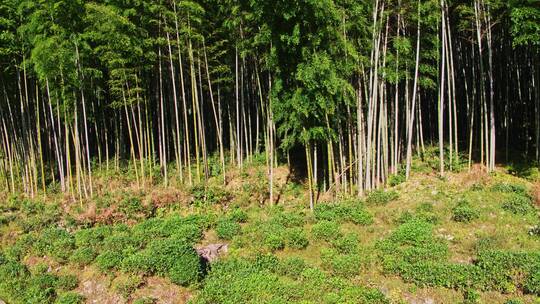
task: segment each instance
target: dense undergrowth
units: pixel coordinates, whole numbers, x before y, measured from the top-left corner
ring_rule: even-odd
[[[540,294],[540,221],[531,182],[500,172],[490,176],[482,173],[451,173],[444,179],[416,172],[408,183],[396,175],[389,189],[373,191],[362,199],[345,197],[319,202],[311,212],[307,206],[303,185],[289,183],[281,185],[282,202],[274,206],[260,204],[259,198],[265,195],[261,180],[262,167],[254,165],[239,176],[243,182],[234,187],[216,184],[180,190],[162,189],[157,193],[125,187],[99,195],[91,201],[70,203],[58,195],[34,198],[9,195],[0,205],[0,298],[8,303],[82,303],[98,295],[84,287],[86,278],[79,274],[90,269],[107,284],[103,297],[117,295],[120,301],[138,303],[161,303],[165,296],[144,293],[151,287],[153,277],[159,278],[187,297],[176,300],[180,303],[186,300],[196,303],[403,303],[433,299],[438,303],[538,303]],[[210,264],[199,258],[195,248],[208,243],[228,243],[230,252]],[[417,170],[426,164],[416,164]]]

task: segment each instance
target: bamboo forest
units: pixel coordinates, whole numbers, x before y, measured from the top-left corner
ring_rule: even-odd
[[[423,303],[540,303],[540,1],[531,0],[0,0],[0,303]]]

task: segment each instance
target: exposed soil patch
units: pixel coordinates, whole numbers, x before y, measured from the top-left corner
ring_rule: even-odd
[[[115,293],[110,290],[110,283],[108,278],[94,271],[90,270],[86,270],[81,274],[79,286],[76,291],[85,297],[86,303],[93,304],[123,304],[127,303],[125,299],[122,296]]]
[[[149,277],[145,285],[141,288],[134,292],[131,297],[133,299],[146,298],[150,298],[155,300],[157,304],[181,304],[186,303],[190,300],[192,296],[190,292],[184,288],[171,283],[169,280],[163,278],[155,277]]]

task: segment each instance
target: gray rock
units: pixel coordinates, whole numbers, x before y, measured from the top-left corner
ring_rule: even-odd
[[[228,251],[228,244],[210,244],[208,245],[196,248],[196,250],[199,256],[207,262],[211,263],[219,258],[219,256]]]

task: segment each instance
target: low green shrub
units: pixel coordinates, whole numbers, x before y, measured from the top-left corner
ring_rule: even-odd
[[[248,218],[248,216],[246,212],[239,208],[235,208],[227,214],[228,219],[239,223],[243,223],[247,222]]]
[[[126,218],[131,219],[136,219],[145,218],[151,215],[152,211],[153,211],[151,206],[146,206],[142,203],[141,198],[131,194],[126,194],[126,196],[120,201],[118,205],[118,209]]]
[[[452,219],[457,222],[468,223],[474,220],[479,218],[479,212],[475,209],[473,208],[469,202],[465,200],[460,200],[457,204],[452,210]]]
[[[278,223],[278,224],[288,228],[297,227],[301,227],[305,224],[306,220],[306,215],[302,212],[279,212],[279,213],[275,215],[272,219],[272,221]]]
[[[348,254],[353,253],[357,253],[358,251],[358,247],[359,241],[358,236],[354,233],[349,233],[332,241],[332,246],[341,253],[346,253]]]
[[[286,232],[286,245],[294,249],[302,249],[306,248],[309,244],[309,241],[307,236],[303,228],[289,228]]]
[[[366,201],[368,204],[377,205],[385,205],[392,201],[396,200],[399,196],[397,192],[393,190],[374,190],[369,193],[367,197]]]
[[[348,218],[352,223],[365,226],[372,224],[374,222],[373,217],[361,204],[357,204],[355,205],[350,207],[349,213],[348,214]]]
[[[77,276],[70,274],[66,275],[58,276],[57,281],[55,286],[59,289],[65,291],[69,291],[75,289],[79,284],[79,282]]]
[[[69,258],[69,261],[73,263],[77,264],[80,266],[88,265],[93,262],[96,256],[97,255],[95,250],[90,247],[82,247],[84,248],[79,248],[75,250]]]
[[[116,292],[121,295],[126,299],[130,299],[131,294],[143,283],[142,276],[128,275],[126,276],[120,276],[115,279],[112,283],[112,289]]]
[[[531,294],[535,294],[536,296],[540,296],[540,263],[539,263],[534,267],[533,267],[524,282],[523,287],[524,291]]]
[[[464,300],[463,304],[475,304],[480,302],[480,295],[477,291],[473,289],[467,288],[464,292]]]
[[[304,270],[307,266],[306,262],[301,258],[299,257],[289,257],[279,262],[280,263],[277,269],[277,273],[283,276],[287,276],[292,278],[297,279],[299,278]]]
[[[230,194],[223,189],[219,187],[210,187],[202,185],[198,185],[191,188],[192,199],[192,203],[196,206],[211,205],[220,204],[230,199]]]
[[[373,223],[373,217],[370,213],[366,211],[362,203],[357,201],[345,201],[337,203],[322,203],[315,206],[314,211],[314,215],[316,220],[321,221],[329,221],[342,222],[346,221],[351,222],[355,224],[362,225],[369,225]]]
[[[68,232],[64,229],[58,228],[48,228],[43,231],[39,236],[36,241],[33,245],[34,252],[38,255],[46,255],[52,257],[59,262],[65,262],[70,256],[72,251],[75,247],[75,241],[73,236]]]
[[[229,240],[230,240],[241,232],[241,225],[236,222],[229,220],[223,220],[219,221],[216,227],[216,231],[217,235],[220,239]]]
[[[274,233],[266,235],[265,240],[265,244],[270,250],[275,251],[284,249],[285,245],[285,240],[283,234]]]
[[[175,283],[179,285],[188,285],[197,282],[201,277],[203,270],[198,254],[191,245],[181,240],[173,239],[163,239],[161,240],[156,240],[150,243],[147,248],[128,257],[122,261],[122,269],[127,272],[138,273],[151,273],[168,277]]]
[[[503,182],[495,184],[491,187],[491,190],[495,192],[510,193],[517,194],[523,196],[529,196],[530,198],[530,194],[528,191],[527,187],[521,184],[511,183],[506,182]]]
[[[75,292],[67,292],[59,295],[54,303],[55,304],[84,304],[85,302],[85,297]]]
[[[112,234],[112,230],[110,226],[99,226],[94,228],[83,229],[79,230],[74,233],[75,245],[80,248],[85,247],[96,249],[96,250],[101,247],[103,242],[106,237]]]
[[[401,172],[397,174],[392,174],[388,177],[387,184],[391,187],[393,187],[405,182],[406,181],[406,177],[404,172]]]
[[[338,223],[324,220],[314,224],[311,231],[314,238],[318,240],[322,240],[329,241],[333,240],[337,238],[341,235],[340,227]]]
[[[124,258],[122,253],[118,251],[108,250],[101,252],[95,259],[95,263],[99,270],[103,271],[101,272],[106,272],[110,270],[117,269],[119,268],[121,263],[122,263],[123,258]]]
[[[516,215],[525,215],[530,213],[534,211],[534,208],[532,204],[532,200],[528,197],[522,195],[512,194],[507,200],[502,203],[502,209]]]
[[[330,249],[322,249],[321,252],[321,258],[323,265],[335,275],[348,278],[355,276],[359,274],[362,268],[362,261],[360,255],[356,254],[338,254],[336,250]]]

